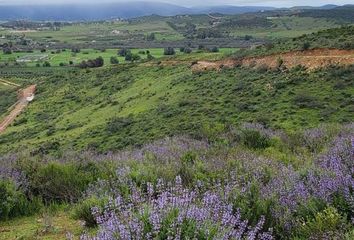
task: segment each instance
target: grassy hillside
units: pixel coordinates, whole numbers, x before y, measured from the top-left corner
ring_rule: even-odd
[[[0,82],[0,116],[2,116],[7,110],[10,106],[16,102],[17,97],[17,93],[16,88],[11,86],[5,85]]]
[[[32,47],[39,49],[45,46],[52,48],[68,48],[73,45],[83,48],[113,48],[133,45],[138,48],[153,48],[170,45],[175,46],[180,46],[189,42],[198,45],[196,40],[203,40],[211,45],[220,44],[220,40],[232,47],[249,46],[258,41],[279,39],[296,37],[320,30],[337,27],[343,24],[351,23],[351,21],[337,21],[330,17],[321,17],[297,14],[291,11],[267,11],[263,13],[254,13],[235,15],[224,15],[220,14],[208,15],[185,15],[169,17],[153,16],[144,17],[122,21],[107,21],[72,23],[59,23],[55,25],[48,23],[42,25],[24,21],[5,24],[0,30],[0,34],[5,37],[0,39],[0,43],[6,43],[11,42],[21,49],[27,49]],[[153,39],[147,38],[154,33]],[[245,38],[247,42],[239,42]],[[312,10],[316,13],[321,10]],[[348,13],[353,14],[351,9]]]
[[[345,26],[338,28],[334,28],[323,30],[309,34],[307,34],[287,40],[281,40],[271,43],[256,47],[255,49],[250,50],[250,49],[235,53],[239,56],[244,55],[269,55],[269,54],[285,52],[296,50],[303,50],[319,48],[350,49],[354,49],[354,26]]]
[[[199,134],[205,129],[248,121],[258,121],[275,128],[282,128],[288,131],[314,126],[324,122],[348,122],[352,120],[352,105],[354,68],[333,68],[309,73],[296,69],[286,72],[242,69],[241,68],[197,73],[193,73],[187,65],[173,66],[153,66],[141,64],[119,66],[107,69],[89,70],[71,70],[66,73],[62,71],[41,80],[35,100],[6,133],[0,136],[1,151],[7,151],[22,147],[33,147],[42,151],[64,147],[72,147],[76,149],[93,148],[104,151],[118,149],[131,145],[138,145],[168,135],[180,133]]]

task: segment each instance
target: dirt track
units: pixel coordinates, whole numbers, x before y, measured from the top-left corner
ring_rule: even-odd
[[[347,50],[325,49],[313,49],[315,50],[301,51],[295,51],[291,52],[260,57],[252,57],[240,59],[228,59],[220,61],[210,62],[204,61],[200,61],[196,64],[192,66],[192,71],[219,70],[224,67],[228,67],[230,68],[238,65],[247,67],[256,68],[263,67],[274,68],[278,68],[280,59],[281,59],[282,65],[287,68],[291,68],[299,65],[304,66],[307,70],[312,70],[332,65],[349,65],[354,64],[354,50]]]
[[[20,90],[19,89],[18,99],[17,103],[16,103],[11,111],[0,123],[0,133],[4,132],[6,129],[15,119],[25,108],[31,100],[33,100],[34,95],[36,87],[36,85],[32,85],[24,89]]]

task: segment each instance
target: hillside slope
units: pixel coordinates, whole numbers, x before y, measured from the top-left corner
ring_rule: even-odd
[[[272,127],[284,129],[288,131],[314,126],[324,122],[348,122],[352,121],[354,67],[336,68],[312,72],[305,72],[300,69],[294,69],[288,72],[256,70],[238,68],[194,73],[189,65],[169,66],[153,65],[149,67],[140,64],[95,70],[72,70],[64,75],[60,74],[47,77],[38,87],[36,99],[29,107],[5,133],[0,136],[0,150],[4,152],[29,146],[37,151],[44,152],[70,147],[76,149],[94,148],[102,151],[115,150],[131,145],[139,145],[169,135],[185,133],[195,135],[201,134],[211,128],[237,124],[248,121],[257,121]]]

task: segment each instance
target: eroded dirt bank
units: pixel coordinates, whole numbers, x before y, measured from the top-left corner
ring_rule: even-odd
[[[313,49],[315,50],[300,51],[296,51],[285,53],[259,57],[252,57],[240,59],[227,59],[219,61],[212,62],[204,61],[200,61],[192,66],[192,71],[196,71],[213,70],[211,69],[219,70],[224,67],[229,67],[242,66],[254,68],[268,67],[269,68],[276,68],[281,65],[287,68],[292,68],[300,65],[304,67],[309,70],[313,70],[319,68],[326,67],[332,65],[349,65],[354,64],[354,50],[321,49]]]

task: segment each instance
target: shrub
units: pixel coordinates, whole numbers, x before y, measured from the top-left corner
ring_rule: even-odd
[[[50,67],[52,65],[50,63],[46,61],[46,62],[43,63],[43,67]]]
[[[218,52],[219,52],[219,48],[215,46],[211,48],[210,51],[215,53]]]
[[[343,239],[344,234],[347,229],[346,222],[345,218],[341,216],[338,212],[336,208],[331,207],[327,207],[326,209],[322,211],[317,213],[314,217],[307,220],[301,224],[298,231],[298,235],[303,238],[310,239],[323,239],[327,238],[332,239]]]
[[[51,162],[47,164],[35,164],[35,166],[29,166],[28,164],[22,165],[24,171],[29,180],[29,188],[33,194],[42,198],[46,202],[76,202],[82,193],[87,187],[91,183],[101,176],[100,170],[96,164],[86,163],[85,165],[75,164],[63,164]]]
[[[24,192],[19,189],[17,189],[14,183],[9,181],[4,180],[0,180],[0,220],[5,220],[16,217],[30,215],[38,211],[42,206],[41,201],[37,198],[33,198],[30,200],[28,200]]]
[[[148,42],[149,41],[154,41],[156,38],[155,33],[152,33],[148,34],[146,38]]]
[[[121,48],[123,49],[118,50],[118,55],[124,57],[125,57],[129,54],[131,54],[131,50],[126,48]]]
[[[164,55],[175,55],[175,51],[173,47],[166,47],[164,50]]]
[[[130,117],[122,118],[118,117],[114,117],[109,120],[107,124],[107,131],[111,133],[115,133],[132,124],[133,123],[133,119]]]
[[[3,49],[3,53],[6,54],[12,54],[12,49],[8,47],[4,47]]]
[[[149,53],[147,55],[147,60],[149,60],[149,61],[154,59],[154,56]]]
[[[309,42],[304,42],[301,48],[301,50],[308,50],[310,47],[311,46]]]
[[[71,52],[74,53],[79,53],[81,50],[78,48],[75,47],[71,49]]]
[[[135,62],[133,61],[137,61],[141,60],[141,58],[139,54],[133,54],[131,60],[131,61]]]
[[[260,133],[259,131],[251,129],[244,129],[243,131],[242,129],[241,139],[242,143],[246,146],[250,148],[259,149],[263,149],[268,147],[271,145],[270,142],[270,138]]]
[[[97,198],[96,196],[92,196],[88,198],[81,201],[74,207],[73,212],[73,218],[77,220],[82,220],[85,222],[85,226],[89,227],[93,227],[97,226],[97,223],[96,218],[92,213],[92,209],[94,208],[99,209],[102,214],[103,212],[104,206],[108,203],[108,199],[102,198]]]
[[[104,60],[101,56],[97,58],[92,60],[85,61],[85,60],[81,62],[78,66],[78,67],[83,68],[95,68],[102,67],[104,64]]]
[[[294,103],[298,106],[302,108],[314,108],[319,107],[321,106],[317,98],[313,96],[306,92],[299,92],[294,98]]]
[[[192,49],[188,47],[187,46],[184,50],[184,53],[188,54],[192,53]]]
[[[119,64],[119,59],[118,61],[117,57],[113,56],[110,58],[110,63],[113,64]]]

